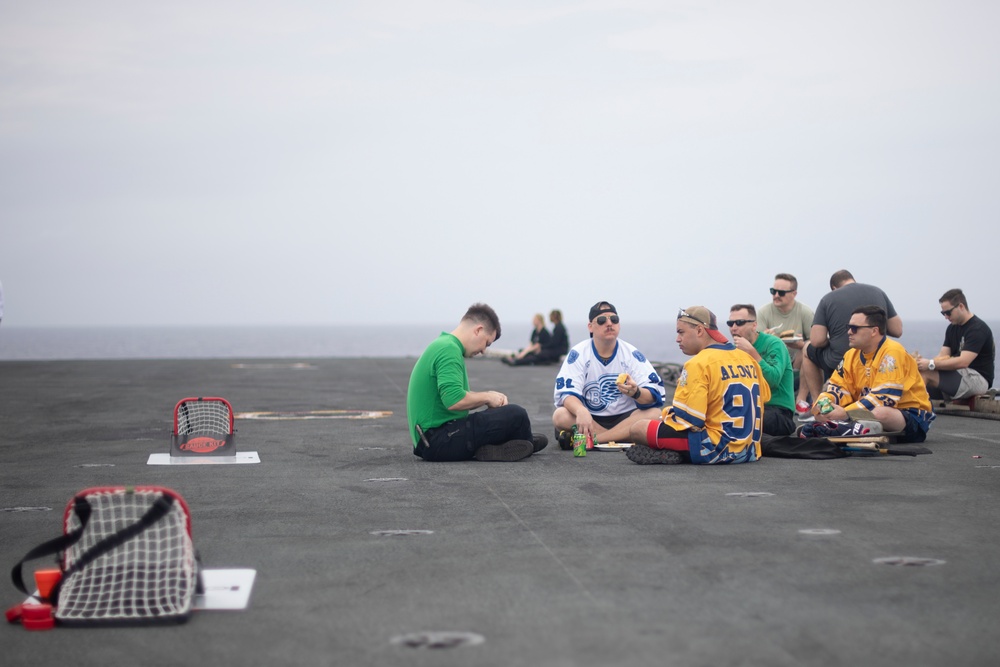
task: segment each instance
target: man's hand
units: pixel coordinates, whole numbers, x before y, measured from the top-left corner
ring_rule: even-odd
[[[488,408],[496,408],[504,406],[508,404],[508,400],[505,394],[495,391],[487,391],[486,404]]]
[[[589,433],[590,434],[596,435],[595,423],[594,422],[593,417],[589,411],[583,409],[576,417],[577,432],[585,435]]]
[[[745,352],[754,359],[758,361],[762,358],[749,340],[741,336],[735,335],[737,336],[733,336],[733,344],[739,349]]]
[[[850,418],[845,408],[836,404],[831,411],[824,414],[820,414],[818,405],[814,405],[812,411],[817,422],[838,421],[846,421]]]

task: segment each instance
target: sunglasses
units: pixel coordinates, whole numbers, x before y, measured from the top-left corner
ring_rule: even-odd
[[[727,326],[732,327],[735,325],[738,326],[743,326],[749,323],[755,322],[757,320],[747,319],[739,319],[735,320],[730,320],[726,321]]]
[[[958,307],[956,306],[953,307],[947,310],[944,310],[940,311],[942,315],[946,317],[950,317],[950,315],[954,309]]]
[[[688,318],[697,322],[703,326],[707,328],[711,328],[710,325],[691,315],[681,308],[678,312],[677,319]]]
[[[868,328],[875,328],[875,325],[847,325],[847,329],[849,333],[854,334],[858,333],[859,329]]]
[[[607,316],[598,316],[595,320],[598,325],[604,325],[609,318],[612,324],[619,324],[620,320],[619,316],[615,315]]]
[[[777,295],[783,297],[787,294],[792,292],[796,290],[781,290],[773,288],[770,288],[770,295]]]

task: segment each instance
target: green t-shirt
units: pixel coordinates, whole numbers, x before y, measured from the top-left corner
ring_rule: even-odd
[[[470,413],[466,410],[452,411],[447,408],[463,399],[469,390],[469,383],[462,343],[451,333],[442,332],[425,350],[417,361],[410,376],[407,395],[407,415],[411,437],[415,447],[418,439],[415,427],[418,423],[424,431],[434,428],[452,420],[464,418]]]
[[[765,408],[770,405],[774,405],[794,411],[795,404],[794,395],[794,374],[788,349],[782,340],[776,336],[760,332],[754,344],[755,349],[761,357],[759,365],[771,391],[771,400],[765,404]]]

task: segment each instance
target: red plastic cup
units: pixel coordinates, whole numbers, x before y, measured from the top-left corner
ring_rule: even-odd
[[[61,580],[61,571],[58,569],[43,569],[34,571],[34,576],[37,589],[40,596],[45,599],[49,598],[54,587]]]

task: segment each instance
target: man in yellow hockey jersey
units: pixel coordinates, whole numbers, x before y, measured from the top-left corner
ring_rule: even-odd
[[[854,430],[842,431],[844,425],[851,426],[848,410],[864,409],[873,413],[885,432],[902,432],[896,439],[900,442],[918,443],[926,440],[926,434],[934,418],[928,394],[916,362],[900,343],[886,337],[887,316],[885,310],[873,305],[854,308],[847,328],[850,347],[812,408],[817,420],[815,435],[843,435]],[[821,412],[824,398],[832,403],[832,410]]]
[[[647,420],[634,423],[629,433],[634,445],[625,451],[629,459],[638,464],[672,464],[689,462],[697,464],[739,463],[756,461],[761,455],[761,440],[764,403],[770,400],[770,389],[757,362],[749,355],[736,347],[719,331],[715,315],[704,306],[695,306],[679,311],[676,324],[677,342],[682,352],[692,357],[684,366],[670,407],[664,409],[662,420]]]

